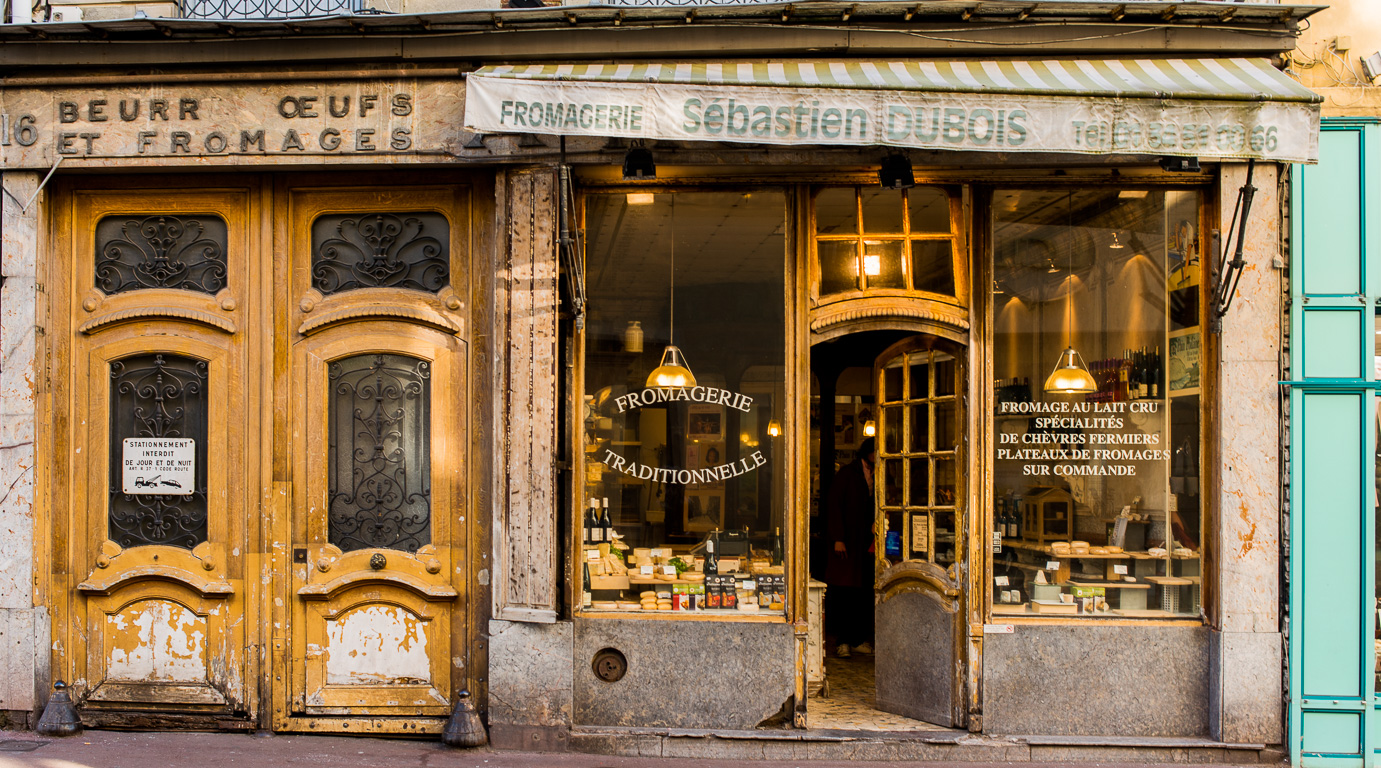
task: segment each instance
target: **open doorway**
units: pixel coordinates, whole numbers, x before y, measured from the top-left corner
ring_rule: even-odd
[[[965,375],[963,349],[937,338],[899,331],[853,333],[812,347],[811,438],[811,576],[824,586],[824,680],[808,703],[811,729],[898,731],[945,730],[958,725],[956,660],[961,659],[959,593],[952,582],[957,563],[963,555],[961,394]]]

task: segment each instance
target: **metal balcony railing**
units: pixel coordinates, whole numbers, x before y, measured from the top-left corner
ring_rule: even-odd
[[[354,13],[364,10],[364,0],[178,0],[179,14],[182,18],[242,20],[297,19]]]

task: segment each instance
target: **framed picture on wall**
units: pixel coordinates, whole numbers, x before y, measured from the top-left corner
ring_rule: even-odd
[[[1200,394],[1200,334],[1198,326],[1184,330],[1171,332],[1168,341],[1168,352],[1165,365],[1168,394],[1172,397]]]
[[[835,443],[836,449],[852,449],[857,447],[861,438],[861,425],[857,422],[856,405],[853,401],[846,403],[836,403],[834,417]]]
[[[684,519],[684,530],[690,532],[707,532],[717,528],[724,529],[724,495],[722,491],[690,491],[686,493]]]
[[[723,439],[724,431],[724,412],[722,406],[696,403],[688,406],[687,427],[687,437],[693,440],[706,441],[718,441]]]

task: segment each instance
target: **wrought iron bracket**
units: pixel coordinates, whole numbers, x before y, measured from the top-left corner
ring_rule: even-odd
[[[1210,324],[1210,330],[1214,333],[1221,333],[1222,319],[1228,312],[1236,293],[1246,262],[1243,256],[1245,244],[1245,233],[1254,195],[1257,190],[1252,184],[1255,160],[1248,160],[1245,182],[1240,189],[1231,224],[1227,230],[1229,238],[1236,234],[1235,246],[1231,239],[1217,255],[1215,274],[1216,278]],[[1227,259],[1230,251],[1233,258]]]

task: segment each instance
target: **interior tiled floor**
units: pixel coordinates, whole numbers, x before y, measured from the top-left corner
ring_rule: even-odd
[[[850,659],[839,659],[832,656],[826,658],[827,695],[810,699],[808,703],[808,720],[810,729],[890,731],[949,730],[940,726],[879,711],[873,708],[875,696],[873,656],[855,653]]]

